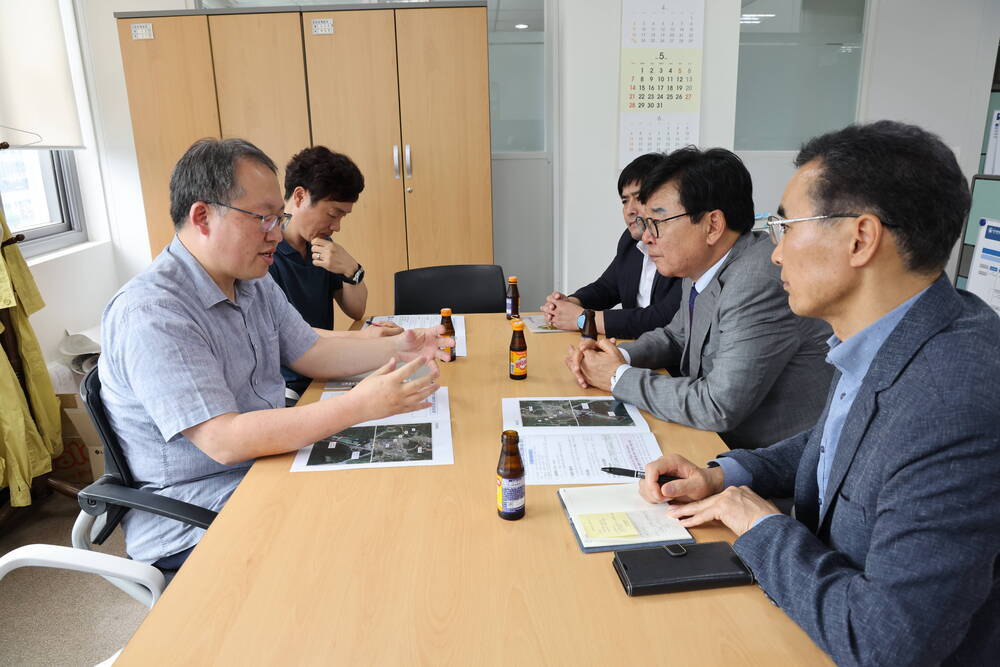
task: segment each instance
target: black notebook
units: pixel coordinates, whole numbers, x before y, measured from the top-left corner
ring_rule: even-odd
[[[615,552],[613,565],[627,594],[631,596],[702,589],[749,584],[754,582],[753,574],[743,563],[729,544],[725,542],[706,543],[683,545],[672,545]]]

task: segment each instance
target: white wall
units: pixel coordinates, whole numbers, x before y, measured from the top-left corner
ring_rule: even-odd
[[[593,280],[607,266],[624,225],[616,188],[618,173],[617,160],[618,95],[621,11],[621,1],[585,2],[560,0],[558,12],[557,65],[559,75],[556,126],[558,134],[558,158],[561,173],[557,184],[560,207],[556,253],[561,253],[561,289],[572,290]],[[706,2],[701,124],[701,145],[733,148],[737,76],[740,2],[736,0],[712,0]]]
[[[68,20],[69,55],[77,89],[85,149],[75,152],[88,233],[91,242],[33,258],[28,263],[47,306],[31,317],[31,321],[44,354],[50,362],[58,357],[58,346],[66,330],[84,329],[97,324],[104,306],[120,285],[143,269],[151,260],[115,20],[113,12],[184,8],[194,6],[192,1],[170,0],[68,0],[62,6],[75,10]]]

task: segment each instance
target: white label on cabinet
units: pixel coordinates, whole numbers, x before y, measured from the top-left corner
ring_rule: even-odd
[[[312,21],[312,35],[330,35],[334,34],[333,18],[314,18]]]
[[[153,27],[152,23],[133,23],[131,26],[131,36],[133,40],[150,40],[154,39]]]

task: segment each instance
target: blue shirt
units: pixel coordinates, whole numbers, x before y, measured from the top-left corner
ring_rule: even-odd
[[[878,320],[845,341],[840,341],[835,335],[828,339],[830,350],[826,358],[827,362],[835,366],[841,374],[831,401],[820,444],[820,455],[816,473],[819,492],[819,505],[822,512],[827,484],[843,427],[855,399],[871,364],[885,341],[917,300],[925,293],[926,288],[904,302]],[[752,477],[746,469],[733,459],[724,457],[717,460],[724,472],[725,486],[748,486],[752,484]],[[767,518],[762,516],[754,525]]]
[[[283,239],[278,245],[274,256],[274,262],[269,270],[271,276],[284,293],[288,300],[311,327],[323,329],[331,329],[333,325],[333,302],[335,293],[343,288],[343,278],[311,263]],[[282,374],[287,382],[305,379],[287,367],[282,367]],[[306,257],[311,258],[311,244],[306,243]]]
[[[177,237],[144,271],[122,287],[105,309],[102,321],[102,352],[99,362],[103,401],[138,487],[214,510],[221,509],[253,461],[230,466],[217,463],[181,434],[184,430],[225,413],[284,407],[284,385],[279,365],[292,363],[312,347],[318,337],[293,308],[270,277],[235,283],[236,301],[229,300]],[[204,531],[167,518],[132,510],[123,519],[127,551],[137,561],[152,562],[195,545]]]

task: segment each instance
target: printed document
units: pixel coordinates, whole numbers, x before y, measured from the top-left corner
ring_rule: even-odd
[[[690,543],[695,541],[690,533],[675,519],[667,515],[668,504],[653,505],[647,502],[640,496],[637,483],[625,485],[562,488],[557,491],[582,549],[586,552],[599,551],[676,543]]]
[[[390,322],[404,329],[429,328],[441,324],[441,316],[437,314],[420,314],[418,315],[403,315],[381,316],[372,318],[373,322]],[[455,329],[456,351],[456,356],[462,357],[467,355],[466,332],[465,317],[461,315],[452,315],[452,321]]]

